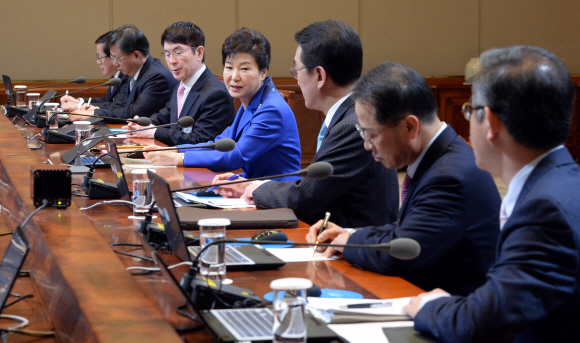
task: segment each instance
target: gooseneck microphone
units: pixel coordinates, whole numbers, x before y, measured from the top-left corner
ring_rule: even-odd
[[[92,89],[104,86],[117,86],[121,84],[121,79],[119,78],[112,78],[107,82],[103,84],[79,90],[73,91],[74,92],[69,92],[68,95],[74,94],[80,92]],[[68,94],[64,94],[60,95],[55,97],[55,98],[59,98],[67,95]]]
[[[125,122],[131,122],[136,123],[141,126],[148,126],[152,124],[150,118],[146,117],[140,117],[136,119],[128,119],[112,117],[100,116],[89,114],[80,113],[62,112],[57,112],[56,114],[76,115],[81,116],[85,116],[93,118],[107,119],[110,120],[117,120]]]
[[[387,243],[373,244],[366,245],[360,244],[342,244],[320,243],[284,242],[285,245],[298,246],[316,246],[335,247],[365,249],[378,250],[386,253],[397,259],[404,260],[411,260],[419,256],[421,249],[420,245],[416,240],[409,238],[396,238]],[[204,252],[212,245],[221,244],[225,248],[226,243],[256,244],[261,245],[280,245],[281,241],[257,240],[240,240],[223,238],[214,240],[205,245],[197,254],[195,259],[192,264],[188,273],[184,274],[180,286],[190,295],[193,289],[192,282],[199,272],[199,260]]]
[[[156,149],[147,150],[141,149],[139,150],[123,151],[119,153],[124,153],[153,152],[158,151],[177,150],[200,149],[204,148],[209,149],[215,150],[221,152],[227,152],[231,151],[235,148],[236,144],[234,140],[228,138],[224,138],[217,141],[206,145],[193,146],[187,147],[167,147]]]
[[[80,147],[89,143],[87,142],[94,139],[101,139],[104,137],[115,136],[121,133],[113,133],[109,134],[100,136],[89,137],[84,139],[76,146],[77,154],[75,159],[74,166],[71,166],[70,169],[72,173],[87,173],[89,170],[89,168],[84,166],[82,160],[80,156]],[[187,128],[193,126],[195,120],[191,117],[187,116],[181,118],[175,123],[166,124],[157,126],[150,127],[150,126],[140,129],[131,131],[134,132],[155,129],[155,128],[171,126],[178,125],[182,128]]]
[[[75,79],[70,81],[52,84],[45,85],[19,90],[12,92],[9,98],[13,95],[20,92],[26,92],[30,90],[49,87],[52,86],[72,83],[79,84],[83,84],[86,82],[86,78],[82,76],[80,76]]]
[[[308,177],[314,179],[325,179],[333,174],[333,168],[331,164],[327,162],[317,162],[310,165],[305,169],[301,169],[301,170],[291,173],[269,176],[260,177],[241,180],[224,183],[216,184],[222,186],[260,180],[278,178],[282,177],[293,176]],[[171,190],[171,192],[175,192],[191,190],[199,189],[208,187],[207,186],[200,186],[184,188],[179,189]]]

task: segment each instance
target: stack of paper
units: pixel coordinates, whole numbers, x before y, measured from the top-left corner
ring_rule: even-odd
[[[208,197],[198,197],[189,193],[177,192],[176,195],[177,195],[186,201],[190,201],[195,202],[202,203],[213,207],[227,209],[253,208],[255,208],[255,205],[251,205],[247,203],[243,200],[238,198],[230,198]]]

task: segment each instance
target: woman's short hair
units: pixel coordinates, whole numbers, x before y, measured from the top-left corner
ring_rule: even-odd
[[[227,37],[222,46],[222,65],[225,65],[226,58],[239,53],[247,53],[253,56],[260,70],[263,70],[269,67],[271,56],[271,49],[270,44],[266,38],[259,32],[245,27],[243,27]]]

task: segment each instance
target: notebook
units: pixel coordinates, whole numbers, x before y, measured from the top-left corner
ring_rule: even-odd
[[[0,313],[4,306],[11,290],[30,248],[29,244],[20,226],[17,226],[9,246],[0,264]]]
[[[226,343],[243,341],[264,342],[272,342],[273,316],[272,310],[268,308],[222,309],[218,310],[202,310],[192,302],[190,297],[185,293],[165,263],[160,257],[158,252],[154,251],[152,254],[156,263],[165,277],[177,291],[180,294],[185,298],[197,314],[199,319],[203,321],[206,327],[218,342]],[[328,342],[339,339],[337,335],[324,324],[318,321],[308,314],[307,317],[307,338],[308,342]]]
[[[148,175],[151,182],[152,190],[165,231],[166,236],[171,249],[182,261],[193,261],[197,253],[196,247],[187,247],[185,241],[180,223],[179,217],[176,211],[169,186],[166,180],[149,170]],[[283,261],[269,252],[264,248],[249,244],[240,246],[226,245],[226,257],[225,262],[228,270],[253,270],[274,269],[286,265]],[[223,211],[215,211],[213,217],[223,217]]]

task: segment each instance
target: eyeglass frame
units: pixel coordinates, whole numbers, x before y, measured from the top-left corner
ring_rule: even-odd
[[[111,56],[110,57],[116,64],[120,65],[121,63],[120,61],[129,55],[126,55],[118,59]]]
[[[171,56],[175,56],[173,57],[178,58],[183,54],[189,50],[187,49],[182,50],[184,51],[178,52],[175,51],[171,52],[170,51],[164,52],[166,51],[161,52],[160,56],[165,58],[166,60],[171,58]],[[197,50],[197,47],[191,47],[188,49],[195,51],[196,48]]]
[[[290,67],[290,72],[293,77],[293,78],[297,80],[297,77],[298,71],[306,69],[309,69],[306,67],[298,69],[297,70],[295,66],[291,68]]]
[[[472,106],[474,105],[470,102],[466,102],[462,105],[462,109],[461,110],[465,119],[468,121],[470,121],[472,112],[475,111],[481,110],[489,106]]]
[[[106,55],[102,57],[97,53],[96,55],[97,59],[98,62],[102,63],[102,59],[103,60],[108,57],[110,58],[110,56],[106,56]]]
[[[388,127],[384,127],[377,133],[371,137],[370,138],[366,132],[368,129],[363,128],[357,123],[355,123],[355,127],[356,129],[359,133],[364,142],[365,143],[370,144],[368,145],[373,144],[372,141],[373,140],[382,134],[387,128]]]

